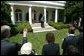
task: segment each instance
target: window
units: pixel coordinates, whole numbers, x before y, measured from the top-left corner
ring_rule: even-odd
[[[26,16],[26,21],[29,21],[29,13],[27,11]]]
[[[64,20],[64,10],[60,10],[59,8],[58,15],[58,22],[63,22]]]
[[[15,13],[15,16],[16,20],[14,21],[18,21],[18,13]]]
[[[55,21],[55,11],[52,11],[52,17],[51,21]]]
[[[16,9],[15,12],[15,17],[16,21],[19,21],[17,22],[22,21],[22,11],[20,9]]]
[[[19,13],[19,20],[22,21],[22,13]]]
[[[34,20],[36,20],[36,11],[34,9]]]

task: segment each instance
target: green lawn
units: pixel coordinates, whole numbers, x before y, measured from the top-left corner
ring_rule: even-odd
[[[47,32],[42,32],[40,33],[28,33],[27,35],[28,41],[32,43],[33,45],[33,47],[38,55],[41,55],[42,51],[42,46],[47,43],[45,39],[45,37]],[[58,43],[59,43],[60,47],[60,54],[62,54],[62,51],[61,46],[63,38],[65,38],[67,35],[67,29],[63,29],[59,30],[51,31],[54,33],[55,37],[55,42]],[[17,35],[10,38],[9,40],[12,42],[16,42],[21,44],[22,42],[22,34],[17,34]],[[77,29],[75,34],[78,34],[79,33]]]

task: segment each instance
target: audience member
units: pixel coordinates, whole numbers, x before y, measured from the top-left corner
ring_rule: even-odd
[[[35,51],[32,47],[32,43],[27,41],[27,30],[26,27],[23,31],[23,41],[21,49],[21,55],[36,55]]]
[[[64,54],[67,47],[67,46],[72,45],[76,46],[76,38],[74,34],[75,32],[75,28],[74,27],[70,27],[68,31],[69,34],[68,35],[65,39],[64,37],[64,40],[62,44],[63,54]]]
[[[79,51],[75,46],[71,45],[69,45],[66,49],[64,55],[80,55]]]
[[[77,46],[82,56],[83,54],[83,27],[79,27],[79,30],[80,34],[76,36],[77,38]]]
[[[4,25],[8,25],[8,22],[5,20],[1,20],[1,26]]]
[[[2,26],[1,27],[1,55],[18,55],[19,45],[17,43],[13,43],[9,42],[7,38],[11,37],[10,36],[10,32],[11,28],[9,26],[5,25],[4,25]]]
[[[11,33],[10,32],[11,29],[10,26],[6,25],[9,24],[7,22],[2,20],[1,23],[1,55],[18,55],[18,51],[20,50],[21,55],[38,55],[34,52],[36,51],[33,49],[32,43],[28,41],[27,36],[28,32],[27,34],[27,30],[26,27],[23,31],[23,37],[22,35],[23,38],[22,45],[20,45],[16,43],[12,43],[7,39],[9,38]],[[64,39],[62,44],[63,54],[64,55],[83,55],[83,27],[78,28],[80,33],[80,34],[76,36],[74,35],[75,31],[76,24],[75,26],[74,24],[75,27],[72,26],[74,25],[70,25],[70,28],[68,30],[68,36],[65,38]],[[42,55],[60,55],[60,48],[58,43],[55,43],[55,37],[53,33],[49,32],[46,34],[46,36],[47,44],[43,45],[42,51]]]
[[[58,44],[56,43],[55,42],[55,37],[53,33],[47,33],[46,35],[46,39],[48,43],[49,44],[45,44],[42,49],[42,55],[59,55],[60,54],[60,50],[58,49],[60,49]]]

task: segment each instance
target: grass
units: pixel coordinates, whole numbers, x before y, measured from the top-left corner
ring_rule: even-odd
[[[46,33],[48,32],[42,32],[38,33],[28,33],[27,36],[28,41],[32,43],[33,45],[33,47],[38,55],[41,55],[42,51],[42,49],[43,45],[47,43],[45,39]],[[64,39],[67,35],[67,29],[62,29],[60,30],[50,31],[54,33],[55,37],[55,43],[59,43],[60,47],[60,56],[62,54],[61,43],[62,45],[63,37]],[[18,34],[16,36],[12,36],[11,38],[8,39],[12,42],[16,42],[20,44],[22,44],[22,34]],[[77,29],[75,34],[77,34],[75,35],[79,34],[78,30]]]

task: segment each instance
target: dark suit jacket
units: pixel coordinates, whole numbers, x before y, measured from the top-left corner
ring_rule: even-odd
[[[66,49],[69,45],[73,45],[76,46],[77,40],[75,36],[69,36],[65,38],[64,39],[64,40],[62,44],[63,54],[64,54]]]
[[[42,51],[42,55],[59,55],[60,54],[59,51],[60,53],[59,49],[60,49],[58,44],[54,43],[51,43],[44,45]]]
[[[77,46],[81,54],[83,54],[83,33],[81,33],[75,37],[77,37]]]
[[[23,40],[22,45],[28,42],[27,39],[27,37],[23,37]]]
[[[19,45],[16,43],[10,43],[7,39],[3,39],[2,41],[1,39],[1,55],[18,55],[18,53],[19,47],[18,49]]]

